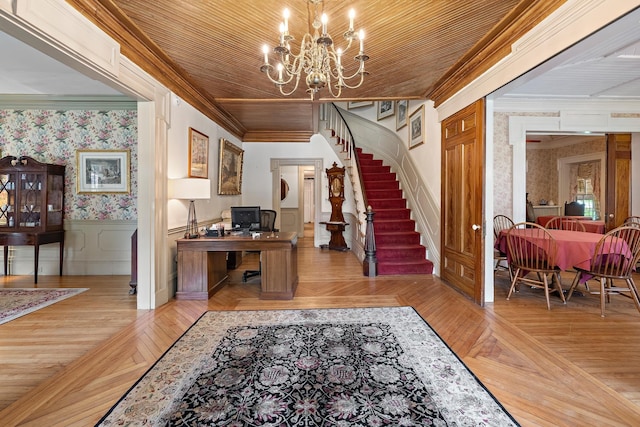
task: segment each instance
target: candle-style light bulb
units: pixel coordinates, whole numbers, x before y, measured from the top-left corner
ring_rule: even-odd
[[[364,30],[361,29],[359,32],[360,48],[360,53],[363,53],[364,51]]]
[[[287,33],[288,33],[288,20],[290,16],[290,13],[288,8],[285,8],[283,12],[284,22],[284,32]]]
[[[354,27],[355,10],[353,9],[352,8],[349,12],[349,31],[353,31]]]
[[[327,34],[327,26],[328,18],[326,14],[324,12],[321,17],[322,27],[322,32],[323,34]]]
[[[284,43],[284,23],[280,23],[279,27],[280,37],[280,45],[283,45]]]
[[[264,62],[265,65],[268,65],[268,58],[269,46],[265,44],[263,46]]]

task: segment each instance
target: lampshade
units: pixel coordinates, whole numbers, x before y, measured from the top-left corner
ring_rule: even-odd
[[[211,184],[209,179],[193,178],[182,178],[178,179],[173,179],[169,181],[168,196],[173,199],[183,199],[187,200],[208,199],[211,197]]]

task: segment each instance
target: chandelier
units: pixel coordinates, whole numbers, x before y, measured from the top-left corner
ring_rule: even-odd
[[[314,29],[314,34],[307,33],[302,37],[298,54],[293,52],[291,47],[294,37],[288,32],[289,16],[289,10],[285,8],[283,13],[284,21],[280,24],[279,43],[272,49],[276,56],[276,66],[272,65],[269,61],[269,46],[264,45],[263,49],[264,57],[264,62],[260,69],[279,89],[283,95],[288,96],[297,91],[303,72],[311,100],[320,89],[327,87],[333,97],[339,97],[344,87],[352,89],[361,86],[367,73],[365,69],[365,63],[369,58],[364,52],[364,31],[355,32],[353,26],[355,14],[353,8],[349,14],[349,27],[343,36],[348,45],[343,49],[334,47],[333,40],[327,29],[328,18],[326,14],[318,15],[318,5],[324,0],[308,0],[310,4],[314,5],[314,19],[312,25]],[[347,74],[342,63],[343,56],[356,41],[359,41],[359,51],[354,59],[359,66],[352,74]]]

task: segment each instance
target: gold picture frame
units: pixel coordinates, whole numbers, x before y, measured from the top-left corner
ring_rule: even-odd
[[[76,151],[77,183],[77,194],[100,193],[130,193],[130,150],[98,150],[85,149]]]
[[[373,105],[375,101],[349,101],[347,104],[347,109],[350,110],[363,107],[367,107]]]
[[[244,150],[236,146],[226,139],[222,138],[220,140],[219,170],[218,191],[218,195],[237,195],[241,194],[242,179],[243,157]]]
[[[378,121],[391,116],[395,115],[395,101],[389,100],[384,100],[380,101],[377,101],[377,119]]]
[[[209,143],[209,137],[198,131],[189,127],[189,177],[198,178],[208,178],[208,165]]]
[[[409,118],[409,149],[412,149],[419,145],[423,144],[425,139],[424,109],[424,105],[422,105],[412,113]]]
[[[407,121],[409,104],[409,100],[398,100],[396,107],[396,132],[402,128],[407,125]]]

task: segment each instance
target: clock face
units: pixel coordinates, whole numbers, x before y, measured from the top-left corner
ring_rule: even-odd
[[[331,186],[331,192],[334,197],[337,197],[341,195],[342,185],[342,184],[339,178],[336,177],[332,179]]]

